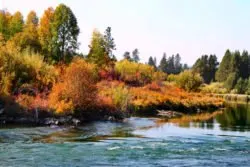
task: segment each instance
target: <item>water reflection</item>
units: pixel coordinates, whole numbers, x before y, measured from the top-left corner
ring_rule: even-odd
[[[171,119],[167,121],[167,123],[168,123],[173,123],[180,127],[189,128],[214,129],[216,124],[219,124],[220,129],[226,131],[250,131],[250,105],[248,104],[243,104],[229,103],[231,104],[226,104],[226,108],[224,110],[218,111],[211,113],[205,113],[193,115],[186,115],[180,118]],[[166,123],[166,121],[162,120],[160,120],[157,125],[161,125]]]
[[[216,116],[216,121],[219,122],[222,130],[226,130],[241,131],[249,131],[250,129],[250,105],[244,104],[238,104],[234,103],[236,104],[228,104],[223,114]]]

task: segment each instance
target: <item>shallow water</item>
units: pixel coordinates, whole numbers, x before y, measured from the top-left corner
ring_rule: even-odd
[[[250,166],[250,105],[235,105],[227,106],[226,110],[214,113],[195,115],[167,121],[162,121],[152,118],[140,118],[134,117],[129,119],[122,123],[100,122],[90,123],[77,128],[63,127],[2,127],[0,130],[0,166],[102,166]]]

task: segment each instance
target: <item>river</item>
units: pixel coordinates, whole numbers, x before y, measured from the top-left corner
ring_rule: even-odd
[[[63,166],[67,167],[74,166],[142,166],[225,166],[250,166],[250,106],[241,104],[228,105],[225,110],[216,112],[183,117],[183,118],[165,121],[154,118],[147,118],[133,117],[128,119],[121,123],[107,122],[96,122],[88,123],[77,128],[69,127],[37,127],[3,126],[0,129],[0,165],[5,167],[12,166]]]

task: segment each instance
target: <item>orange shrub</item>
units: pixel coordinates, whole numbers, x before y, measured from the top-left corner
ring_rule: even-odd
[[[77,58],[72,61],[72,62],[66,69],[64,74],[61,79],[61,82],[56,83],[53,87],[49,97],[50,106],[52,106],[58,112],[64,112],[75,109],[76,110],[85,110],[92,109],[96,104],[97,91],[96,84],[97,78],[96,80],[95,66],[86,62],[83,59]]]
[[[48,101],[46,97],[42,97],[41,95],[32,96],[25,94],[21,94],[19,95],[15,98],[15,99],[18,104],[26,110],[32,110],[36,109],[43,110],[48,110]]]
[[[132,96],[132,100],[131,101],[133,106],[137,108],[153,106],[161,106],[170,109],[191,109],[198,108],[202,109],[205,108],[209,108],[210,106],[217,107],[221,106],[223,104],[223,100],[219,98],[216,98],[208,96],[203,94],[203,95],[199,93],[190,93],[183,90],[173,85],[164,85],[160,86],[155,83],[150,84],[143,87],[133,87],[130,91]]]
[[[66,92],[66,88],[65,83],[56,83],[53,87],[51,92],[49,96],[49,104],[50,108],[55,109],[57,113],[68,113],[73,112],[74,109],[72,101],[67,95]]]

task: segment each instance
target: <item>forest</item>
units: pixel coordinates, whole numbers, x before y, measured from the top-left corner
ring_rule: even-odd
[[[10,13],[6,10],[0,11],[0,99],[1,115],[8,117],[15,117],[32,116],[39,111],[39,117],[71,115],[87,120],[98,119],[111,115],[118,119],[126,116],[132,113],[151,114],[159,109],[172,110],[188,113],[217,108],[223,106],[223,99],[212,96],[211,94],[218,94],[231,93],[246,94],[250,93],[250,81],[249,77],[250,57],[247,51],[240,52],[227,50],[220,64],[215,55],[202,55],[191,68],[181,62],[181,57],[178,53],[168,57],[165,52],[158,64],[155,57],[149,57],[148,63],[141,63],[139,49],[135,48],[131,53],[125,50],[122,60],[118,60],[114,54],[116,46],[110,26],[103,33],[96,29],[93,31],[88,54],[84,55],[78,51],[79,45],[78,38],[80,31],[77,20],[72,10],[62,3],[54,9],[51,7],[45,10],[40,19],[34,10],[30,12],[25,20],[21,12]]]

